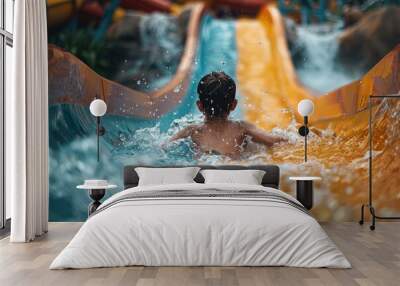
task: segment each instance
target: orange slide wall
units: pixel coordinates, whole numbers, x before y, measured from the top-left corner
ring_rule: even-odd
[[[269,4],[262,9],[257,19],[240,19],[237,24],[238,63],[237,73],[245,118],[257,126],[266,130],[277,130],[296,137],[294,142],[269,149],[263,160],[267,163],[276,163],[282,165],[282,189],[289,192],[293,190],[293,183],[287,180],[288,175],[315,175],[322,176],[323,180],[316,184],[316,193],[314,215],[320,220],[353,220],[358,218],[360,203],[367,201],[368,165],[367,155],[368,145],[368,114],[366,110],[369,96],[400,93],[400,45],[383,59],[361,79],[320,97],[316,97],[298,82],[286,43],[282,18],[275,4]],[[374,149],[377,154],[374,160],[374,177],[375,203],[378,208],[385,206],[385,213],[400,213],[400,202],[396,188],[400,183],[400,178],[397,174],[400,169],[400,161],[395,159],[400,155],[399,145],[400,141],[399,123],[395,116],[400,112],[400,104],[393,100],[387,100],[374,103]],[[315,111],[310,120],[313,132],[310,137],[309,152],[309,162],[303,163],[304,150],[303,142],[296,132],[302,120],[297,113],[297,103],[304,98],[311,98],[315,104]]]
[[[179,102],[186,93],[187,87],[190,81],[193,69],[198,37],[199,27],[204,8],[204,4],[194,4],[186,7],[191,10],[191,15],[187,30],[186,42],[181,60],[176,73],[170,81],[163,87],[156,91],[146,93],[131,89],[116,82],[107,79],[99,75],[74,55],[53,45],[49,45],[49,92],[52,96],[49,100],[50,104],[62,103],[73,104],[88,106],[92,100],[96,95],[107,101],[109,114],[129,116],[148,119],[153,118],[157,118],[173,109]]]

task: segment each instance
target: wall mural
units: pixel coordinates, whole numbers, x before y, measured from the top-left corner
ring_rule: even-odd
[[[290,1],[266,4],[262,1],[208,1],[204,2],[156,0],[111,0],[107,1],[85,0],[66,1],[48,0],[49,60],[50,221],[80,221],[86,219],[89,199],[86,192],[75,188],[86,179],[106,179],[122,188],[122,168],[128,164],[173,165],[204,164],[280,164],[283,191],[293,193],[295,189],[294,183],[288,180],[289,175],[317,175],[324,178],[315,185],[313,214],[321,221],[343,221],[358,220],[360,203],[367,201],[368,177],[368,96],[399,93],[400,86],[400,7],[369,2],[343,6],[343,1],[301,1]],[[235,80],[238,105],[229,119],[248,122],[260,129],[288,140],[269,148],[251,141],[241,152],[239,156],[227,156],[201,152],[189,138],[170,140],[173,136],[188,126],[203,123],[204,117],[197,107],[197,86],[201,78],[212,71],[222,71]],[[376,101],[373,106],[374,122],[374,200],[380,213],[388,216],[400,212],[399,184],[400,154],[400,101],[389,99]],[[310,121],[308,162],[304,163],[303,138],[296,132],[303,120],[297,112],[297,102],[306,98],[313,100],[315,109]],[[107,114],[101,119],[106,131],[100,141],[100,163],[96,160],[96,119],[90,114],[89,104],[96,96],[107,102]]]

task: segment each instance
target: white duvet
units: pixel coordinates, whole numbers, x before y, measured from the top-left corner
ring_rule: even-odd
[[[230,184],[181,184],[177,185],[149,186],[131,188],[112,196],[99,207],[104,209],[89,218],[72,240],[51,264],[50,269],[106,267],[135,265],[158,266],[278,266],[351,268],[350,264],[314,218],[289,204],[255,198],[216,197],[155,198],[114,202],[135,192],[179,190],[187,190],[204,192],[208,190],[227,191],[260,190],[289,199],[298,203],[294,198],[278,190],[261,186]]]

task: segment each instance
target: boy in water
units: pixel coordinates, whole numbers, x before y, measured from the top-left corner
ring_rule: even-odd
[[[287,140],[283,138],[269,135],[263,131],[246,122],[240,121],[233,121],[228,118],[230,113],[236,108],[238,101],[235,99],[236,87],[234,80],[223,72],[212,72],[201,79],[197,89],[199,96],[197,103],[197,107],[205,115],[205,120],[202,124],[189,126],[177,133],[171,140],[175,140],[183,138],[190,137],[199,149],[205,153],[216,153],[234,158],[238,158],[246,145],[250,139],[254,142],[263,144],[269,147],[276,143]]]

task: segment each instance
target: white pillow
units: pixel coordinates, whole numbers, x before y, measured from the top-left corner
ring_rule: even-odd
[[[242,184],[257,185],[261,185],[264,176],[266,172],[261,170],[221,170],[208,169],[200,171],[205,180],[205,184],[216,183],[227,183]]]
[[[159,185],[172,184],[176,184],[195,183],[194,179],[201,168],[197,167],[193,167],[171,168],[154,168],[138,167],[134,169],[138,173],[139,179],[138,186]]]

